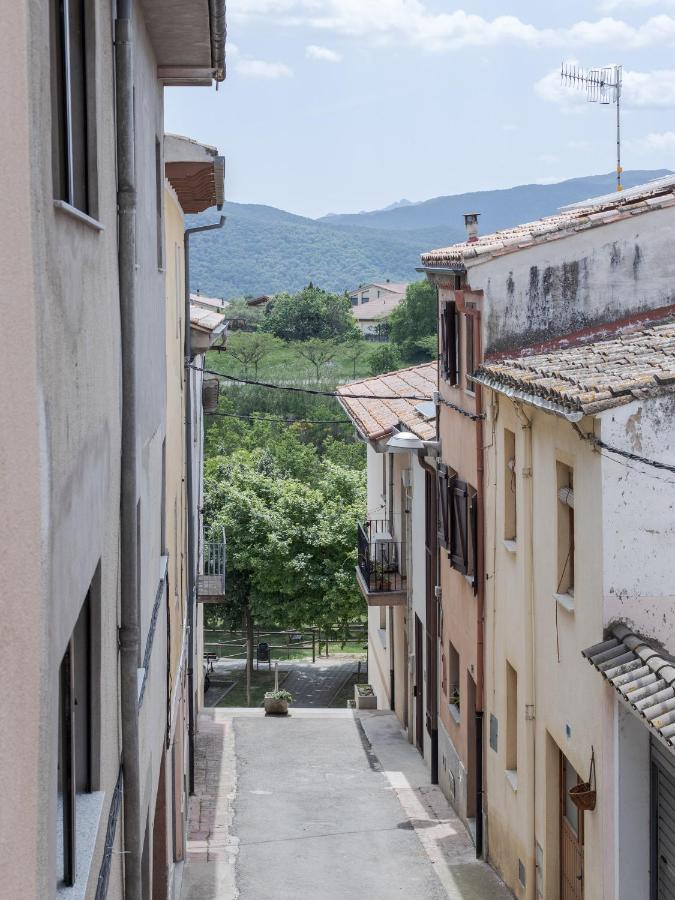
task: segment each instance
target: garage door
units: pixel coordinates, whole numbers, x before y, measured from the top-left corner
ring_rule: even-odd
[[[675,900],[675,756],[658,742],[652,739],[651,754],[651,896],[654,900]]]

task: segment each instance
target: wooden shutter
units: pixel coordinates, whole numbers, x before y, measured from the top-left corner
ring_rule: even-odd
[[[466,483],[455,479],[452,485],[450,493],[450,522],[451,526],[450,539],[450,558],[452,567],[463,574],[467,574],[469,550],[467,512],[468,502],[468,488]]]
[[[441,308],[439,335],[439,349],[440,369],[441,377],[446,381],[448,377],[447,340],[448,336],[447,317],[448,304],[444,304]]]
[[[448,469],[447,465],[440,463],[438,466],[438,490],[437,495],[438,517],[438,541],[439,545],[447,549],[449,545],[449,484]]]
[[[451,385],[457,385],[459,382],[459,366],[456,304],[453,302],[446,304],[447,326],[446,330],[447,334],[446,338],[447,344],[447,379]]]

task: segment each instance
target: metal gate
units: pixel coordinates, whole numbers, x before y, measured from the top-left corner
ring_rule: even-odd
[[[675,900],[675,757],[658,742],[652,739],[650,756],[651,760],[650,786],[651,806],[651,887],[650,895],[653,900]]]

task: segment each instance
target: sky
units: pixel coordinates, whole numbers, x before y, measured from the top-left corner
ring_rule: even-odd
[[[589,68],[614,64],[623,65],[622,150],[624,168],[675,168],[675,0],[568,0],[564,2],[476,0],[462,4],[439,0],[227,0],[227,80],[218,88],[167,88],[165,129],[216,146],[226,158],[226,198],[231,201],[271,205],[308,217],[381,208],[402,198],[417,201],[437,196],[608,172],[615,167],[615,106],[589,103],[582,91],[561,86],[559,74],[562,61]]]

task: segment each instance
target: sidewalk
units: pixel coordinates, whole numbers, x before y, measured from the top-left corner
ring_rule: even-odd
[[[337,709],[297,709],[286,719],[266,718],[260,709],[213,709],[202,714],[197,742],[196,796],[191,799],[188,849],[181,900],[337,900],[388,900],[393,896],[465,900],[491,900],[512,897],[488,865],[476,859],[470,838],[437,786],[429,785],[427,768],[390,712],[361,712]]]

